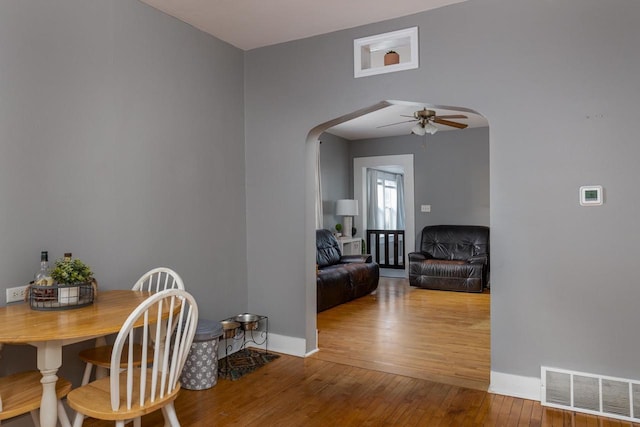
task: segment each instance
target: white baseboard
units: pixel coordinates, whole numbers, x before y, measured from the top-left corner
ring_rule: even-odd
[[[268,337],[267,350],[300,357],[305,357],[306,339],[285,336],[269,333]],[[218,354],[219,358],[223,358],[227,355],[233,354],[242,348],[243,342],[242,338],[236,339],[229,338],[228,340],[220,339],[218,346]],[[246,341],[246,347],[261,349],[265,349],[265,344],[261,338],[257,341],[261,344],[257,344],[249,340]],[[225,344],[227,347],[225,352]]]
[[[306,339],[299,338],[270,333],[269,332],[267,345],[269,351],[300,357],[305,357],[317,351],[316,349],[308,353],[306,351]],[[243,339],[234,339],[230,338],[226,340],[221,339],[218,346],[218,354],[219,358],[223,358],[227,355],[235,353],[242,347]],[[256,344],[248,339],[245,346],[261,349],[265,349],[265,344],[262,343],[261,339],[257,340],[262,344]],[[225,353],[225,344],[227,347]]]
[[[541,399],[541,382],[540,378],[532,377],[527,377],[491,371],[490,386],[488,391],[491,393],[499,394],[531,400],[540,401]]]
[[[303,338],[299,338],[270,333],[269,332],[268,343],[268,350],[276,352],[300,357],[304,357],[306,352],[306,340]]]

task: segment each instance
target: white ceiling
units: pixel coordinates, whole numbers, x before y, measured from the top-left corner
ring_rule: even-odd
[[[143,2],[243,50],[253,49],[395,18],[462,2],[467,0],[405,0],[383,1],[359,0],[269,0],[140,0]],[[392,105],[330,128],[329,132],[350,140],[409,134],[414,122],[381,128],[379,126],[410,119],[402,117],[425,107],[436,111],[437,115],[456,114],[462,111],[428,104],[411,102],[389,101]],[[487,120],[469,109],[463,113],[470,118],[458,120],[472,127],[487,126]],[[442,131],[455,129],[440,125],[435,125]]]
[[[235,46],[241,49],[246,50],[304,38],[408,15],[460,2],[466,0],[404,0],[382,1],[360,0],[269,0],[140,0],[145,3]]]
[[[417,122],[410,117],[403,116],[413,116],[414,112],[425,108],[435,111],[437,116],[456,114],[466,115],[467,119],[450,119],[456,122],[467,124],[467,129],[477,127],[485,127],[489,124],[485,117],[470,109],[435,105],[414,102],[396,101],[387,101],[390,105],[380,109],[331,127],[327,132],[349,140],[377,138],[411,134],[411,129]],[[460,129],[434,123],[439,132]],[[399,123],[391,126],[385,126],[394,123]]]

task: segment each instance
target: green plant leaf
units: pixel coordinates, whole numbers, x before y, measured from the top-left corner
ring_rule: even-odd
[[[54,268],[51,272],[51,277],[59,284],[70,284],[85,283],[91,280],[93,274],[89,266],[88,266],[78,259],[69,260],[59,259],[55,263]]]

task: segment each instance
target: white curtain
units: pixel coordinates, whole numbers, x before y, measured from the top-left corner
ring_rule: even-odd
[[[315,213],[315,217],[316,229],[323,229],[323,218],[322,195],[321,173],[320,154],[320,141],[315,141],[316,147],[315,146],[316,157],[316,165],[315,178],[316,182]]]
[[[396,180],[397,202],[396,230],[405,230],[405,213],[404,190],[404,175],[400,174],[396,174]]]
[[[404,176],[401,174],[391,173],[373,169],[367,169],[367,199],[368,203],[367,212],[367,226],[369,229],[390,230],[403,230],[405,225],[404,194]]]
[[[367,229],[384,229],[384,212],[378,208],[379,204],[378,197],[378,188],[377,184],[382,172],[374,169],[367,169],[367,184],[366,188],[367,194]]]

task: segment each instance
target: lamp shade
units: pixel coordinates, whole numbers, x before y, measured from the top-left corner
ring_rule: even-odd
[[[342,199],[336,201],[336,215],[343,216],[358,216],[358,201],[349,199]]]
[[[419,136],[424,136],[426,132],[425,128],[419,124],[417,124],[411,129],[411,133],[412,133]]]
[[[427,123],[425,126],[425,132],[431,134],[431,135],[435,134],[438,130],[438,129],[436,126],[431,123]]]

